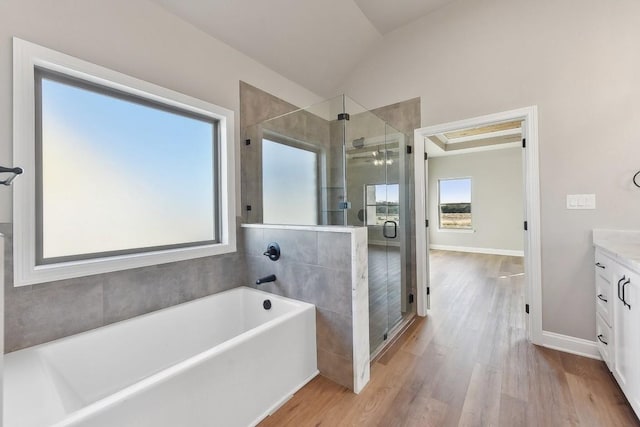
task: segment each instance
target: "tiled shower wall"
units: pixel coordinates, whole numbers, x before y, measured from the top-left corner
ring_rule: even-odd
[[[240,81],[240,129],[242,141],[251,140],[251,145],[241,145],[242,176],[242,218],[245,223],[262,223],[261,152],[260,129],[258,125],[266,120],[298,110],[297,107],[260,89]],[[328,148],[328,187],[341,186],[342,168],[342,157],[343,121],[325,121],[303,110],[293,115],[282,118],[283,122],[273,121],[270,125],[286,129],[285,134],[290,134]],[[413,145],[413,131],[421,126],[420,97],[377,108],[353,118],[349,126],[349,141],[356,137],[367,136],[378,136],[384,133],[376,116],[404,134],[408,137],[407,145]],[[415,210],[413,174],[413,160],[410,156],[407,163],[408,168],[406,172],[409,203],[409,209],[402,213],[401,222],[409,224],[404,239],[407,243],[405,256],[408,261],[403,272],[407,279],[407,285],[410,292],[416,294],[415,221]],[[339,212],[331,212],[328,219],[330,224],[344,224],[343,214]],[[341,194],[332,194],[332,190],[328,190],[327,201],[331,207],[340,199]],[[374,134],[367,134],[367,124],[373,130]],[[295,132],[306,132],[302,136]],[[251,211],[247,210],[247,205],[251,205]],[[333,182],[337,178],[341,182]]]
[[[10,352],[88,330],[239,286],[247,284],[246,270],[241,249],[236,253],[177,262],[20,287],[13,287],[12,227],[10,223],[1,223],[0,232],[5,235],[4,279],[5,283],[5,352]]]
[[[249,278],[252,286],[276,294],[312,303],[316,306],[316,318],[318,361],[318,368],[321,374],[351,389],[357,388],[354,382],[354,368],[357,375],[368,375],[368,299],[367,278],[366,227],[320,227],[320,231],[313,231],[308,227],[247,225],[241,231]],[[277,242],[281,249],[281,258],[275,262],[263,255],[269,242]],[[256,286],[255,280],[274,273],[278,280]],[[366,362],[367,373],[357,372],[363,369],[362,360]],[[357,354],[360,348],[364,348],[364,353]],[[364,313],[357,311],[364,309]]]

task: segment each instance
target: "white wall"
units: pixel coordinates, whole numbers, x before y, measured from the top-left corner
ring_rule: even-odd
[[[12,60],[11,37],[15,36],[207,101],[234,110],[236,114],[236,144],[239,148],[239,79],[273,93],[296,105],[308,105],[320,101],[320,97],[170,14],[155,4],[142,0],[95,0],[87,1],[65,0],[0,0],[0,165],[12,165]],[[1,187],[0,192],[0,223],[11,221],[11,189]],[[239,178],[239,156],[237,151],[237,174]],[[240,195],[236,199],[239,208]],[[239,180],[236,187],[239,194]]]
[[[429,214],[432,224],[429,228],[431,245],[439,245],[503,251],[523,251],[523,223],[524,219],[523,206],[522,149],[518,147],[505,149],[449,156],[431,158],[428,162],[429,184],[428,194],[429,200]],[[472,221],[473,233],[438,229],[438,179],[470,177],[472,181]]]
[[[422,98],[422,125],[426,126],[537,104],[539,108],[543,313],[543,330],[593,340],[595,332],[595,299],[591,232],[593,228],[640,228],[640,190],[632,185],[631,177],[640,167],[640,3],[634,0],[602,1],[598,0],[458,0],[385,37],[356,68],[342,90],[365,105],[382,105],[417,96]],[[596,193],[597,209],[593,211],[566,210],[566,193]]]

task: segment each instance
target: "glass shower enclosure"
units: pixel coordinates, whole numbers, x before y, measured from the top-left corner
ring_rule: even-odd
[[[365,226],[368,232],[369,322],[371,354],[380,349],[407,316],[413,315],[414,305],[409,303],[409,283],[408,257],[410,244],[409,209],[409,159],[407,155],[408,137],[346,96],[339,97],[262,122],[253,131],[261,148],[257,150],[261,159],[255,159],[256,169],[245,173],[255,173],[256,188],[243,188],[258,205],[249,212],[246,221],[270,224]]]

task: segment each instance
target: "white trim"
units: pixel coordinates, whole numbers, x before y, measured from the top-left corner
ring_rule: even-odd
[[[535,344],[542,344],[542,299],[541,266],[540,213],[537,106],[523,108],[432,126],[414,130],[415,157],[414,155],[416,218],[416,224],[424,223],[427,218],[427,191],[425,179],[425,162],[421,153],[425,153],[425,138],[431,135],[498,122],[517,120],[523,120],[523,135],[526,139],[527,145],[524,154],[525,217],[528,223],[528,230],[525,234],[525,243],[524,247],[525,259],[526,300],[530,306],[530,310],[527,329],[529,339]],[[417,300],[418,315],[425,316],[427,312],[427,300],[426,287],[429,286],[427,258],[428,233],[426,228],[418,226],[416,232],[417,281],[418,285]]]
[[[353,233],[353,229],[364,228],[359,226],[323,225],[298,225],[276,224],[243,223],[239,226],[242,228],[271,229],[286,230],[309,231],[320,232]]]
[[[515,135],[513,136],[520,134],[521,130],[520,128],[513,128],[515,129],[510,129],[499,131],[474,135],[463,137],[448,139],[447,137],[447,144],[451,144],[454,145],[459,143],[487,139]]]
[[[19,286],[121,270],[220,254],[236,251],[235,201],[234,112],[218,106],[126,75],[32,43],[13,37],[13,90],[14,98],[13,121],[14,135],[13,148],[14,164],[24,168],[24,173],[14,183],[13,198],[14,258],[14,286]],[[215,244],[69,262],[40,266],[36,265],[35,230],[36,217],[35,196],[35,151],[34,70],[35,66],[58,72],[122,91],[213,118],[219,121],[220,133],[220,183],[219,192],[221,230],[219,244]]]
[[[472,253],[489,254],[496,255],[513,256],[517,256],[524,257],[524,250],[514,250],[491,248],[483,248],[460,246],[430,244],[429,247],[431,249],[449,251],[463,252]]]
[[[369,300],[367,258],[365,251],[367,247],[367,229],[362,227],[352,229],[351,238],[351,255],[352,319],[352,353],[353,387],[354,393],[359,394],[370,381],[370,356],[369,333]]]
[[[602,360],[598,347],[597,342],[574,337],[547,331],[542,331],[542,341],[541,345],[544,347],[569,353],[594,359]]]
[[[518,147],[520,146],[520,142],[505,143],[468,148],[445,151],[435,144],[429,140],[428,140],[425,145],[433,150],[433,154],[430,154],[432,158],[450,156],[480,152],[499,150]]]

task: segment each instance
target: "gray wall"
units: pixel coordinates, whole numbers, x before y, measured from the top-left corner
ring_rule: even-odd
[[[275,294],[308,302],[316,305],[318,365],[321,374],[346,387],[353,389],[352,283],[352,257],[351,234],[347,232],[322,232],[303,230],[287,230],[267,228],[242,228],[242,239],[247,262],[248,276],[252,286]],[[277,261],[272,261],[263,255],[269,242],[278,242],[283,256]],[[266,283],[259,286],[253,285],[256,279],[274,273],[278,279],[274,282]]]
[[[433,225],[429,227],[430,244],[451,246],[516,251],[523,251],[523,224],[524,218],[523,203],[522,148],[512,148],[474,153],[431,158],[428,162],[429,184],[428,194],[429,200],[429,217]],[[439,231],[438,200],[438,179],[472,177],[472,219],[473,233],[453,231]]]
[[[239,87],[240,113],[239,120],[241,142],[240,146],[241,164],[241,184],[236,186],[241,188],[241,215],[245,223],[262,223],[262,163],[261,159],[262,147],[261,141],[262,133],[259,124],[268,119],[298,110],[298,107],[249,84],[240,80]],[[247,139],[250,143],[246,144]]]
[[[74,0],[1,0],[0,5],[0,165],[12,164],[12,60],[11,37],[16,36],[152,83],[234,110],[236,114],[235,131],[237,146],[237,183],[240,175],[239,136],[239,115],[238,80],[246,81],[276,93],[298,105],[309,105],[319,102],[322,98],[173,15],[152,1],[104,0],[78,1]],[[0,223],[11,221],[11,190],[3,187],[0,191]],[[236,186],[237,205],[240,206],[240,186]]]
[[[5,235],[4,281],[5,313],[5,351],[10,352],[102,326],[235,287],[248,284],[243,257],[238,253],[171,263],[27,286],[13,287],[13,280],[11,224],[3,223],[0,227],[0,233]]]
[[[590,231],[594,228],[640,229],[640,191],[630,180],[639,168],[640,146],[637,139],[640,134],[640,56],[637,52],[640,38],[640,2],[629,0],[606,2],[594,0],[542,1],[510,0],[459,0],[448,4],[402,28],[388,34],[353,71],[340,89],[367,105],[382,105],[416,96],[422,97],[422,126],[433,125],[533,105],[539,108],[543,323],[543,330],[591,340],[595,333],[593,254]],[[597,209],[593,211],[566,210],[566,194],[596,193]]]
[[[11,37],[16,36],[147,81],[232,109],[236,114],[236,147],[239,152],[239,111],[238,82],[242,79],[272,90],[303,106],[320,101],[319,97],[165,11],[160,7],[149,1],[99,0],[80,2],[72,0],[8,0],[0,2],[0,166],[12,165],[12,64]],[[243,257],[235,254],[193,260],[17,288],[13,287],[11,228],[12,187],[1,187],[0,192],[0,231],[8,235],[5,244],[5,351],[12,351],[138,315],[240,285],[245,284]],[[238,183],[240,173],[240,156],[236,155]],[[237,200],[240,205],[240,185],[236,185]]]

